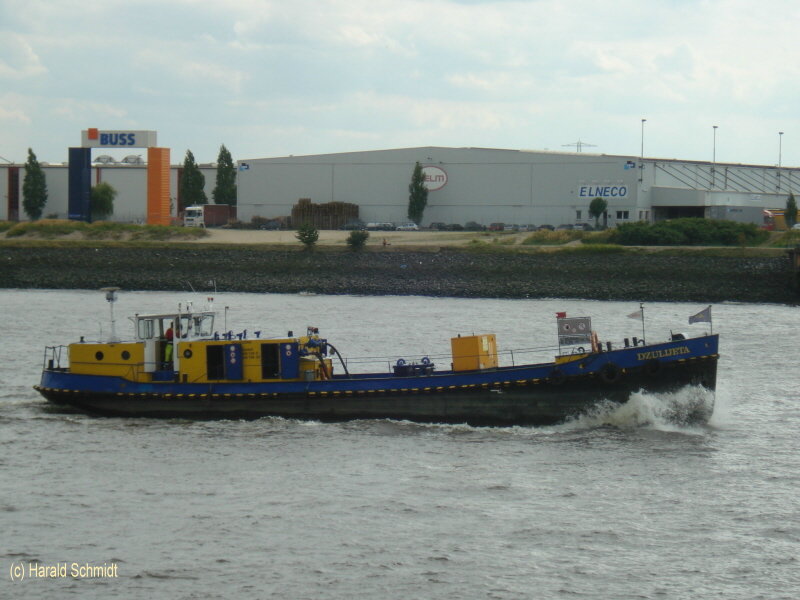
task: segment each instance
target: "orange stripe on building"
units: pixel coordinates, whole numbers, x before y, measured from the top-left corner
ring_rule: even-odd
[[[170,204],[170,148],[148,147],[148,156],[147,177],[148,181],[147,208],[147,224],[170,225],[171,221]]]

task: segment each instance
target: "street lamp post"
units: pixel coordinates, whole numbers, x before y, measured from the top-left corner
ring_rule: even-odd
[[[777,133],[779,133],[779,155],[778,168],[780,169],[782,165],[782,137],[784,133],[785,132],[781,131]]]
[[[712,188],[715,187],[715,174],[716,152],[716,134],[718,126],[713,124],[713,136],[712,159],[712,165],[711,169],[712,179]]]
[[[640,158],[643,158],[644,150],[644,126],[647,119],[643,118],[641,120],[641,145]]]
[[[647,119],[643,118],[641,120],[641,147],[640,151],[639,172],[639,182],[643,182],[643,172],[644,164],[643,166],[644,143],[644,126]]]

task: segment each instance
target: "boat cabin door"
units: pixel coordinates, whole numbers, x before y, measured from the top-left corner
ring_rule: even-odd
[[[165,371],[177,370],[174,348],[174,339],[179,336],[179,332],[175,330],[175,324],[180,322],[176,316],[136,316],[136,336],[139,341],[144,343],[144,372]]]

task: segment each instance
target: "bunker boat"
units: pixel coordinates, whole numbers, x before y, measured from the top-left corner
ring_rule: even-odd
[[[558,350],[550,361],[527,364],[502,364],[494,333],[452,337],[450,353],[443,358],[447,367],[441,368],[426,356],[415,360],[391,357],[378,372],[351,372],[351,365],[317,329],[309,326],[304,335],[269,338],[217,331],[217,313],[210,307],[196,311],[189,306],[164,314],[136,314],[133,318],[133,340],[117,340],[113,317],[114,288],[108,292],[112,315],[112,338],[101,342],[80,341],[46,348],[41,382],[35,388],[52,403],[96,415],[130,417],[208,419],[253,419],[267,416],[309,420],[338,421],[361,419],[387,419],[479,425],[540,425],[557,423],[583,414],[601,403],[625,403],[634,392],[675,392],[688,385],[715,390],[718,355],[718,335],[670,334],[667,340],[654,343],[635,338],[614,343],[600,340],[588,317],[556,316]],[[691,419],[706,421],[714,407],[706,407]]]

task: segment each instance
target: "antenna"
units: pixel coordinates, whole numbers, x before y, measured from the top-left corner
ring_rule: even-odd
[[[114,312],[113,306],[117,299],[117,292],[122,288],[116,287],[106,287],[99,290],[106,294],[106,299],[109,304],[110,309],[111,329],[110,337],[108,341],[111,343],[119,342],[120,341],[116,334]]]
[[[580,153],[583,147],[596,147],[596,145],[581,141],[579,138],[576,142],[568,144],[563,144],[562,146],[576,147],[577,152]]]

